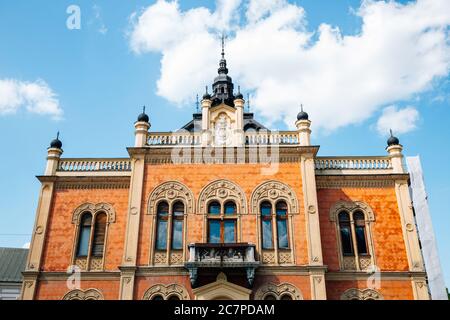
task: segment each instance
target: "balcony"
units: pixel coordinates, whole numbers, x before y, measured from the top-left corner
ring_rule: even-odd
[[[260,265],[260,262],[255,260],[255,245],[247,243],[212,244],[208,243],[197,243],[188,245],[189,251],[189,261],[185,263],[185,267],[189,270],[191,284],[194,288],[197,280],[198,268],[241,268],[245,269],[248,283],[249,283],[250,287],[253,283],[256,268]]]

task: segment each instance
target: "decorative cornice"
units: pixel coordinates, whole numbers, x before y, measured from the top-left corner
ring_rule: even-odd
[[[365,281],[370,277],[374,277],[374,273],[363,271],[334,271],[332,272],[327,272],[325,275],[327,281],[348,281],[361,280]],[[381,280],[389,280],[408,281],[414,278],[426,278],[426,272],[398,271],[381,271],[376,273],[379,275]]]
[[[75,176],[67,177],[69,176],[60,177],[62,176],[38,176],[38,178],[42,183],[47,182],[55,182],[55,190],[74,189],[128,189],[130,185],[130,176],[112,176],[108,177],[104,176],[89,177]]]
[[[90,271],[83,272],[83,270],[80,274],[80,278],[84,280],[103,280],[120,281],[120,271],[103,271],[97,272],[93,271],[89,272]],[[65,272],[51,272],[45,271],[39,273],[38,280],[53,281],[66,281],[72,274]]]
[[[381,174],[379,175],[316,175],[316,184],[318,189],[322,189],[349,188],[393,188],[396,181],[407,181],[409,178],[409,174]]]

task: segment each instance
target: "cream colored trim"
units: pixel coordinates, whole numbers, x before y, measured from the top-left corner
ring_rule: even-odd
[[[39,271],[41,266],[42,255],[44,248],[48,221],[53,194],[54,186],[54,182],[43,182],[41,188],[37,210],[35,224],[27,260],[26,271]],[[22,286],[21,298],[25,300],[30,300],[34,299],[36,284],[36,280],[31,280]]]
[[[383,296],[377,291],[372,289],[366,288],[368,289],[359,289],[353,288],[345,291],[341,296],[341,300],[384,300]]]
[[[412,204],[408,188],[407,181],[395,181],[395,188],[402,228],[410,271],[423,271],[424,267],[415,221],[412,209]]]
[[[326,288],[325,275],[323,271],[313,271],[315,272],[311,272],[310,276],[311,298],[313,300],[325,300],[327,299],[326,292]]]
[[[411,282],[412,282],[413,295],[415,300],[430,300],[431,298],[429,293],[428,288],[427,282],[425,277],[417,278],[414,277]]]
[[[228,282],[225,273],[221,273],[217,276],[217,280],[214,282],[198,288],[192,290],[196,300],[249,300],[252,290],[242,287],[232,283]]]
[[[155,296],[159,295],[165,300],[167,300],[174,296],[178,297],[181,300],[190,300],[189,294],[185,287],[178,284],[172,283],[174,284],[163,285],[165,284],[156,284],[149,288],[144,294],[142,300],[152,300]]]
[[[102,294],[100,290],[91,288],[91,289],[82,290],[78,289],[72,290],[66,293],[62,299],[63,300],[104,300],[103,294]]]
[[[156,215],[157,206],[160,201],[165,200],[170,206],[177,201],[181,201],[184,203],[186,212],[189,214],[193,214],[195,210],[195,203],[194,196],[191,190],[185,185],[180,182],[176,181],[168,181],[161,184],[154,188],[149,197],[148,202],[148,208],[146,214]]]
[[[235,201],[238,211],[238,215],[248,213],[247,204],[245,194],[239,185],[229,180],[222,179],[220,180],[216,180],[210,183],[204,187],[200,193],[198,201],[197,214],[207,214],[207,208],[209,203],[214,200],[218,201],[222,205],[227,201],[231,200]]]
[[[272,295],[277,299],[275,300],[280,300],[283,295],[288,295],[294,300],[303,300],[303,296],[300,290],[295,286],[289,283],[282,283],[277,285],[272,283],[268,283],[261,286],[255,291],[254,300],[264,300],[267,295]]]
[[[372,225],[375,221],[375,216],[371,207],[366,203],[359,201],[351,202],[353,201],[338,201],[330,208],[329,217],[330,221],[334,222],[336,233],[336,241],[338,254],[340,265],[340,270],[350,270],[344,260],[354,258],[354,270],[365,270],[369,269],[373,266],[376,266],[376,260],[372,232]],[[340,233],[340,226],[338,216],[343,210],[349,214],[354,256],[344,257],[342,250],[342,245]],[[357,248],[355,226],[353,216],[354,212],[360,212],[364,215],[366,239],[366,243],[369,255],[370,256],[359,256]],[[361,265],[361,259],[365,258],[370,258],[370,265]]]
[[[281,200],[281,199],[285,200],[288,206],[288,212],[294,214],[299,214],[299,209],[297,196],[294,190],[288,185],[279,181],[270,180],[262,183],[257,186],[252,193],[251,198],[251,214],[260,215],[260,204],[265,200],[272,202]]]

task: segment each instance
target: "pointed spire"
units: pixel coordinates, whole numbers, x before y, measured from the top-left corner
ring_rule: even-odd
[[[224,31],[221,38],[222,48],[221,57],[222,55],[222,57],[220,61],[218,72],[220,74],[228,74],[227,63],[226,64],[225,53],[225,41],[226,37]]]
[[[196,111],[198,114],[199,110],[199,97],[197,93],[196,98]]]
[[[225,59],[225,53],[224,49],[225,45],[225,34],[223,31],[221,39],[222,47],[222,59]]]
[[[251,94],[247,93],[247,104],[248,112],[250,112],[250,95]]]
[[[205,94],[203,95],[203,99],[206,100],[210,100],[211,98],[211,96],[208,92],[208,86],[205,86]]]

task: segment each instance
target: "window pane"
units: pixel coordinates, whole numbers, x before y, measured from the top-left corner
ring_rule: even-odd
[[[225,212],[226,216],[228,214],[233,215],[237,213],[236,204],[233,202],[227,202],[225,205]]]
[[[276,204],[276,214],[278,215],[285,216],[287,213],[287,206],[285,202],[283,201],[281,201]]]
[[[178,296],[174,295],[170,296],[167,300],[180,300],[180,298]]]
[[[277,224],[278,244],[278,248],[288,248],[288,242],[287,227],[286,220],[277,220]]]
[[[264,299],[265,300],[276,300],[276,297],[274,295],[270,294],[269,294],[265,296]]]
[[[87,256],[88,254],[89,244],[91,229],[92,219],[92,215],[89,213],[85,213],[82,217],[78,242],[77,252],[77,256]]]
[[[183,216],[184,214],[184,204],[180,202],[178,202],[174,204],[173,209],[173,215],[178,216]]]
[[[263,220],[262,223],[262,231],[263,245],[263,249],[272,249],[273,247],[273,242],[272,225],[272,221],[270,220]]]
[[[345,222],[350,221],[349,214],[346,212],[342,212],[340,213],[339,214],[339,222]]]
[[[208,242],[211,243],[220,243],[220,221],[216,220],[209,220],[209,238]]]
[[[154,300],[164,300],[162,296],[160,295],[156,295],[151,299]]]
[[[158,208],[157,211],[159,216],[167,216],[169,211],[169,207],[167,203],[166,202],[162,202],[158,204]]]
[[[355,229],[357,245],[358,253],[361,254],[367,254],[367,247],[366,243],[365,230],[364,225],[363,227],[357,226]]]
[[[172,249],[173,249],[177,250],[182,249],[182,237],[183,221],[181,220],[173,220],[173,224],[172,243]]]
[[[157,230],[156,249],[159,250],[166,250],[167,246],[167,221],[163,220],[158,220]]]
[[[209,211],[208,209],[209,214],[214,215],[219,215],[220,213],[220,204],[218,202],[214,202],[209,205]]]
[[[94,233],[92,251],[92,255],[96,257],[102,257],[103,255],[105,239],[106,227],[106,221],[107,219],[106,214],[102,213],[96,216],[96,219]]]
[[[80,230],[79,242],[78,245],[77,256],[86,256],[88,255],[88,251],[90,235],[91,230],[90,226],[86,227],[81,227]]]
[[[225,220],[224,223],[224,242],[227,243],[233,243],[236,241],[235,238],[235,234],[236,224],[235,220]]]
[[[291,296],[292,295],[286,294],[285,294],[281,296],[280,300],[293,300]]]
[[[351,233],[350,226],[344,225],[341,224],[340,229],[343,254],[345,254],[349,255],[353,254],[352,242],[351,237]]]
[[[261,202],[261,215],[271,215],[272,207],[271,203],[267,202],[263,202],[262,204]]]

